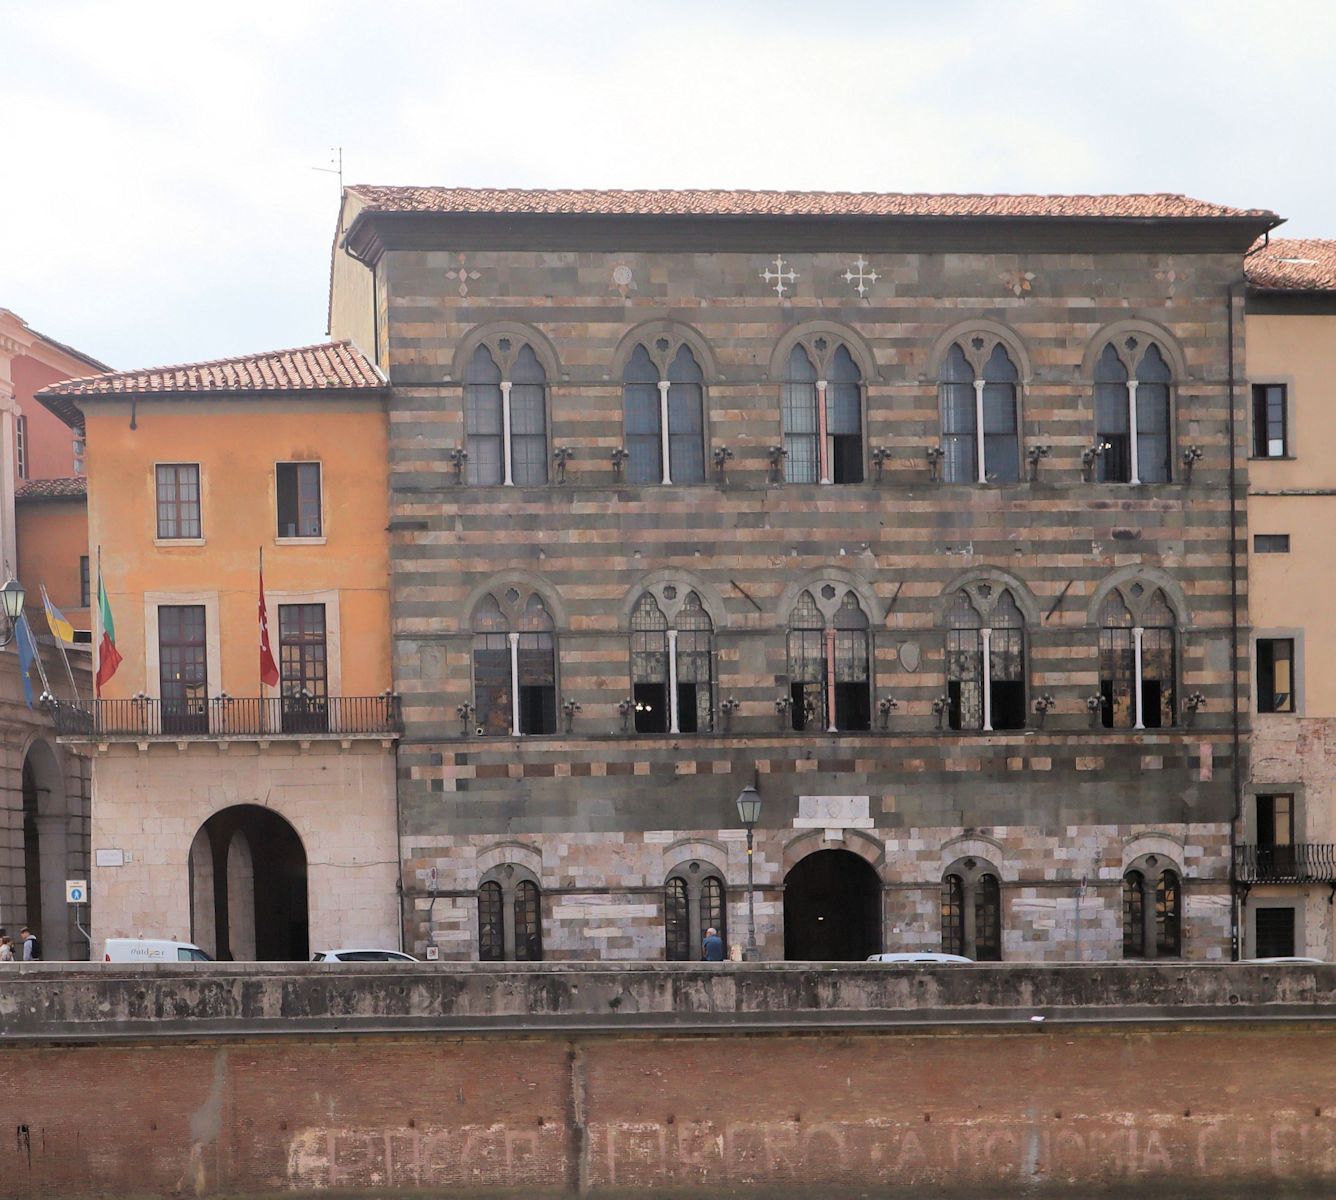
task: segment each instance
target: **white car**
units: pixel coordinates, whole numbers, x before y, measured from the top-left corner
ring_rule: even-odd
[[[413,956],[403,952],[383,949],[365,948],[347,948],[317,952],[312,957],[312,962],[416,962],[420,961]]]
[[[211,956],[192,943],[161,939],[127,938],[110,938],[105,941],[104,961],[110,963],[212,962]]]
[[[1322,965],[1326,961],[1318,958],[1298,956],[1282,956],[1277,957],[1253,958],[1240,960],[1245,964],[1264,965],[1287,964],[1303,964]]]
[[[899,964],[935,964],[939,965],[958,964],[972,964],[973,960],[963,956],[943,953],[923,952],[898,952],[869,955],[868,962]]]

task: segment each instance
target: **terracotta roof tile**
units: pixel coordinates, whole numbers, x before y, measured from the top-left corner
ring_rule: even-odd
[[[1319,292],[1336,290],[1336,239],[1272,239],[1266,244],[1255,249],[1244,261],[1249,285],[1258,290]]]
[[[1018,195],[722,190],[607,190],[563,189],[543,190],[354,185],[347,189],[365,202],[366,213],[478,213],[591,215],[828,216],[984,218],[1166,219],[1236,218],[1277,219],[1269,210],[1232,208],[1173,194],[1081,195]]]
[[[19,484],[15,490],[15,501],[20,502],[30,502],[72,499],[85,499],[87,495],[87,479],[84,475],[73,477],[28,480]]]
[[[61,381],[41,390],[38,398],[91,397],[108,395],[207,394],[246,392],[333,391],[379,392],[388,387],[384,378],[366,357],[347,341],[324,344],[190,364],[103,374]]]

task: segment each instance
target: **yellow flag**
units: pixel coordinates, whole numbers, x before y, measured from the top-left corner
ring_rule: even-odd
[[[48,626],[55,637],[67,645],[75,645],[74,628],[72,624],[49,599],[43,583],[41,589]]]

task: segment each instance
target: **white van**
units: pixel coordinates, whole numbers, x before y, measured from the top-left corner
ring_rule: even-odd
[[[155,939],[131,938],[108,938],[105,943],[104,962],[112,963],[211,962],[213,958],[192,943]]]

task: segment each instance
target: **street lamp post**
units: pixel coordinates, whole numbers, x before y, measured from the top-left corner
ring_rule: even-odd
[[[5,619],[5,629],[0,634],[0,648],[8,645],[15,637],[17,630],[17,623],[23,611],[25,594],[22,584],[15,578],[11,577],[0,589],[0,601]]]
[[[748,906],[748,936],[744,956],[746,961],[756,961],[759,957],[755,933],[754,888],[754,829],[758,820],[762,802],[759,792],[754,785],[748,785],[739,795],[736,802],[739,817],[746,830],[747,840]]]

